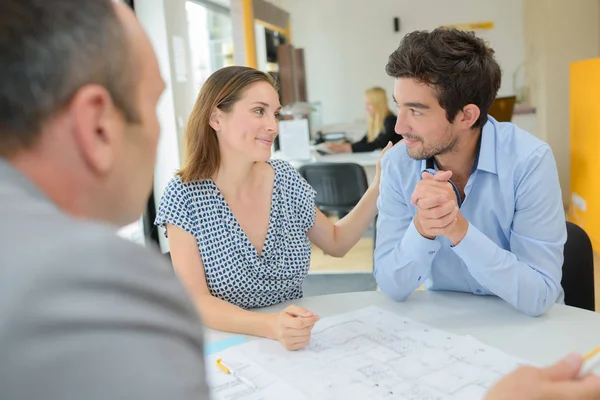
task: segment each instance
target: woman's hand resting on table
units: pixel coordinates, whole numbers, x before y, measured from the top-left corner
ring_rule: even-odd
[[[303,307],[291,305],[280,313],[272,315],[270,322],[273,334],[272,337],[277,340],[288,350],[298,350],[304,348],[309,344],[311,336],[311,332],[316,322],[321,318]]]

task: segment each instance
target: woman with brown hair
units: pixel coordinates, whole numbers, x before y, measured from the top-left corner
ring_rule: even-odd
[[[186,159],[182,168],[170,182],[161,200],[156,225],[165,227],[175,270],[194,301],[206,325],[214,329],[277,339],[288,349],[300,349],[308,344],[312,327],[319,317],[305,309],[293,305],[276,314],[263,314],[247,310],[300,298],[302,294],[302,283],[309,269],[312,242],[328,254],[340,257],[356,244],[375,217],[378,193],[379,165],[375,180],[353,211],[335,225],[315,207],[315,192],[291,165],[281,160],[270,160],[272,144],[278,133],[278,118],[281,107],[275,83],[270,75],[247,67],[236,66],[223,68],[211,75],[201,89],[186,127]]]

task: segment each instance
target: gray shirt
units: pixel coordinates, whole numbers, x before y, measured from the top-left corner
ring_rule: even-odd
[[[202,329],[200,321],[170,265],[157,254],[116,236],[114,227],[94,222],[77,220],[62,212],[28,180],[0,158],[0,399],[88,400],[105,399],[204,399],[208,398],[204,375]]]

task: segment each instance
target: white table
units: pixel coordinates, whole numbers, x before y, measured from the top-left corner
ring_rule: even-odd
[[[571,352],[587,353],[600,344],[600,314],[562,305],[556,305],[545,315],[535,318],[529,317],[517,311],[505,302],[496,297],[447,292],[415,291],[406,302],[397,303],[381,292],[359,292],[304,298],[290,303],[304,307],[324,317],[354,310],[371,305],[375,305],[407,317],[456,334],[468,334],[485,343],[515,356],[537,364],[550,364]],[[207,330],[205,340],[209,342],[231,337],[231,334],[211,330]],[[261,312],[275,312],[284,309],[288,304],[282,304],[259,310]]]
[[[307,160],[286,160],[297,169],[304,165],[319,162],[342,163],[355,163],[361,165],[365,170],[365,171],[369,185],[372,182],[375,175],[377,162],[380,155],[381,151],[368,152],[364,153],[339,153],[323,155],[319,154],[313,147],[311,150],[311,159]],[[278,159],[282,158],[280,152],[278,151],[273,153],[272,159]]]

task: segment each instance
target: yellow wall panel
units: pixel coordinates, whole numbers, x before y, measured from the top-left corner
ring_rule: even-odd
[[[570,69],[570,130],[571,174],[571,200],[568,219],[582,227],[589,235],[595,250],[600,253],[600,149],[598,137],[600,130],[600,58],[586,60],[572,63]]]

